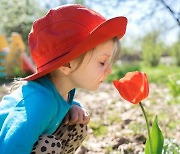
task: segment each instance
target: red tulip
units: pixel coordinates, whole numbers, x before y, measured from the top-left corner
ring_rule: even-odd
[[[136,71],[137,72],[130,72],[128,73],[122,78],[118,81],[117,80],[113,81],[114,85],[117,89],[122,97],[126,100],[134,104],[136,104],[140,102],[148,96],[149,92],[149,86],[147,77],[145,73],[140,72]]]

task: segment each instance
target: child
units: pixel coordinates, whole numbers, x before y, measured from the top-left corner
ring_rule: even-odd
[[[22,79],[26,81],[23,85],[8,95],[4,96],[0,104],[0,154],[18,154],[41,153],[74,153],[81,144],[85,137],[87,132],[87,125],[89,121],[89,116],[85,109],[78,103],[73,100],[75,92],[75,88],[81,88],[89,90],[97,90],[99,86],[106,78],[111,71],[111,64],[117,57],[119,50],[118,40],[123,37],[125,33],[127,21],[126,17],[118,17],[107,20],[95,11],[81,5],[67,5],[52,9],[43,17],[35,21],[28,38],[31,55],[37,69],[36,73]]]

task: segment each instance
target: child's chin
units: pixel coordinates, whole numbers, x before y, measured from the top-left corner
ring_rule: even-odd
[[[89,91],[97,91],[102,83],[102,82],[98,84],[97,84],[94,86],[89,87],[85,87],[83,88]]]
[[[98,86],[90,88],[89,90],[92,91],[97,91],[99,89],[100,85],[98,85]]]

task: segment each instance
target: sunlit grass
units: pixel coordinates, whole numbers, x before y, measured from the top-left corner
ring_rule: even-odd
[[[146,72],[146,73],[148,77],[149,82],[151,82],[161,84],[167,84],[169,81],[169,75],[173,75],[172,74],[180,72],[180,67],[175,66],[171,66],[169,67],[165,65],[160,65],[156,67],[152,67],[144,66],[142,64],[141,71]]]
[[[88,126],[89,126],[89,129],[90,127],[93,131],[93,134],[97,137],[103,136],[103,135],[107,134],[108,130],[107,126],[104,125],[99,122],[90,122]]]

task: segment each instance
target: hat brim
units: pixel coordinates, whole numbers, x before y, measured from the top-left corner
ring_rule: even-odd
[[[77,45],[73,50],[66,54],[56,58],[56,59],[48,63],[40,68],[37,69],[39,70],[35,73],[22,79],[23,80],[28,80],[26,81],[33,80],[34,80],[43,76],[49,73],[63,65],[76,58],[100,44],[116,36],[120,39],[123,37],[126,31],[127,19],[126,17],[120,17],[122,16],[118,17],[117,17],[109,19],[102,23],[93,30],[87,38],[86,38]]]

